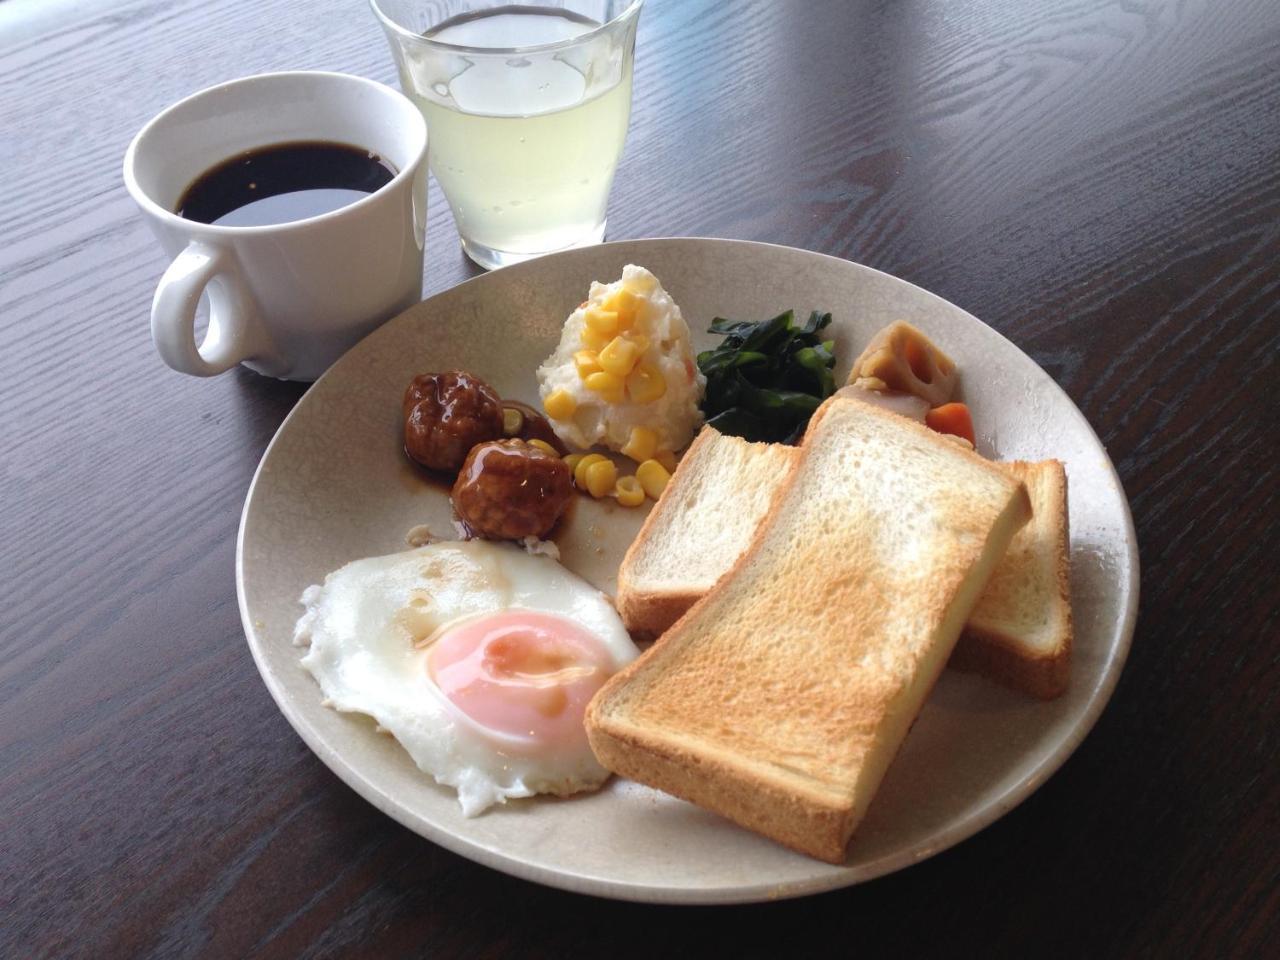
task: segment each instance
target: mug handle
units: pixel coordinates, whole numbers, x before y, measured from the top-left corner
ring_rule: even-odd
[[[196,376],[209,377],[222,373],[246,359],[271,359],[275,353],[274,345],[257,315],[256,309],[248,293],[233,253],[226,248],[194,240],[172,262],[159,282],[152,304],[151,327],[153,341],[164,362],[174,370]],[[195,343],[195,315],[201,296],[208,290],[210,310],[208,329],[203,345]]]

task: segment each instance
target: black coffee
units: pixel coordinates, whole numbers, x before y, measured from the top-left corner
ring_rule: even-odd
[[[311,141],[286,143],[254,149],[226,160],[198,177],[184,192],[177,206],[178,215],[197,222],[227,226],[262,226],[300,220],[337,210],[379,189],[393,178],[396,172],[387,161],[370,151],[334,142]]]

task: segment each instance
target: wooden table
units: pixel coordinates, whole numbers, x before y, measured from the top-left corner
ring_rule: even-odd
[[[333,776],[290,729],[259,679],[241,634],[232,571],[239,508],[260,454],[303,388],[239,371],[205,382],[169,372],[148,341],[148,304],[165,261],[124,190],[119,165],[130,136],[160,108],[214,81],[281,68],[331,68],[395,83],[389,54],[362,0],[5,0],[0,3],[0,478],[0,643],[0,956],[629,956],[845,954],[1108,957],[1262,957],[1280,938],[1280,576],[1280,464],[1274,378],[1280,375],[1280,5],[1270,0],[1155,0],[682,3],[652,0],[641,21],[632,129],[611,202],[611,237],[706,235],[768,240],[846,257],[909,279],[970,310],[1020,345],[1064,386],[1106,443],[1130,496],[1145,570],[1134,649],[1112,704],[1074,758],[1021,807],[961,846],[889,878],[807,900],[733,908],[658,908],[593,900],[514,880],[443,851],[376,812]],[[425,289],[432,294],[474,274],[433,185]]]

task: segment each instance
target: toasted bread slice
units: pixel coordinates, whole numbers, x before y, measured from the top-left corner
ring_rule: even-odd
[[[747,548],[799,448],[775,444],[751,443],[707,429],[701,431],[625,556],[619,572],[617,606],[626,626],[640,639],[658,636],[708,591]],[[1068,681],[1072,628],[1068,572],[1066,477],[1061,462],[1000,464],[1026,483],[1033,505],[1033,519],[1020,531],[986,587],[949,663],[956,668],[973,671],[1022,692],[1046,699],[1061,695]]]
[[[855,400],[833,397],[816,412],[797,461],[748,550],[719,582],[641,657],[607,682],[588,706],[586,724],[592,748],[605,767],[696,803],[804,853],[836,864],[949,655],[983,586],[1018,528],[1031,516],[1025,486],[986,461],[924,427]]]
[[[680,462],[659,503],[653,508],[619,568],[616,604],[626,626],[638,639],[657,637],[708,591],[744,552],[765,516],[800,448],[778,444],[753,443],[709,429],[702,430]]]
[[[1012,462],[999,465],[1025,484],[1032,502],[1034,518],[1016,534],[1005,555],[993,573],[965,627],[949,664],[960,669],[972,670],[1011,687],[1047,699],[1058,696],[1066,689],[1073,629],[1069,590],[1068,519],[1065,470],[1058,460],[1049,460],[1036,463]]]

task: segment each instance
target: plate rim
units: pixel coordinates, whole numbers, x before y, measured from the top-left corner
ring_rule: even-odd
[[[237,600],[243,631],[258,673],[280,712],[317,758],[345,784],[373,806],[415,834],[471,861],[521,879],[579,894],[640,903],[703,905],[754,903],[801,897],[861,884],[927,860],[977,834],[1024,802],[1064,765],[1095,726],[1113,696],[1131,650],[1139,605],[1140,557],[1129,499],[1112,459],[1088,419],[1057,381],[1005,335],[963,308],[903,278],[848,259],[802,248],[760,241],[694,236],[627,239],[564,251],[474,276],[430,295],[379,326],[364,339],[372,337],[421,305],[497,274],[521,270],[551,258],[572,256],[586,250],[694,242],[780,250],[855,266],[909,286],[952,307],[1003,340],[1041,371],[1087,430],[1103,460],[1103,466],[1120,494],[1124,545],[1128,563],[1127,600],[1120,619],[1118,642],[1108,668],[1099,678],[1066,737],[1042,759],[988,804],[939,828],[911,848],[891,852],[871,862],[780,884],[768,882],[710,888],[654,885],[575,873],[524,862],[494,847],[466,839],[427,822],[414,819],[404,807],[358,772],[294,709],[283,688],[268,665],[247,604],[244,576],[245,531],[250,508],[268,457],[312,391],[331,375],[332,365],[298,399],[263,450],[244,498],[236,539],[235,572]]]

